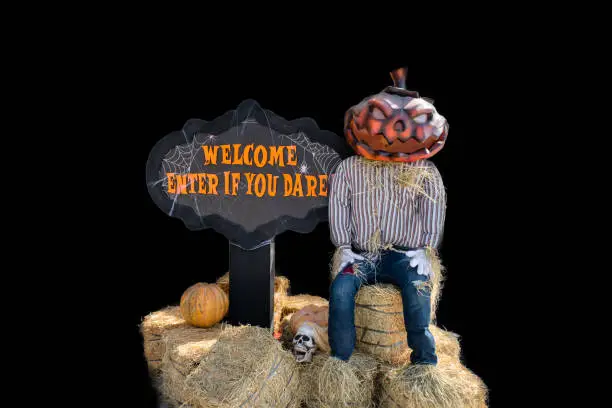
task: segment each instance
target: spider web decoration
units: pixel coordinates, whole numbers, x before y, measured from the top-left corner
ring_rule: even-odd
[[[288,121],[260,107],[255,101],[247,100],[240,104],[236,110],[230,111],[211,122],[195,119],[188,121],[181,131],[174,132],[162,139],[152,150],[147,163],[147,184],[153,201],[168,215],[181,219],[190,230],[213,228],[244,248],[252,248],[286,230],[306,233],[312,231],[318,222],[327,220],[327,182],[337,166],[349,153],[343,139],[331,132],[320,130],[314,120],[307,118]],[[222,145],[230,145],[230,158],[241,157],[241,152],[247,145],[262,146],[266,148],[284,146],[283,152],[290,148],[294,149],[294,164],[289,165],[287,156],[283,154],[283,163],[269,159],[264,166],[223,163]],[[175,176],[204,174],[202,181],[192,176],[186,187],[190,194],[182,194],[168,189],[175,184]],[[205,164],[204,147],[217,150],[216,163]],[[306,175],[317,182],[315,196],[307,196]],[[301,178],[303,196],[289,195],[297,177]],[[211,194],[209,176],[218,179],[217,194]],[[271,185],[275,185],[276,195],[270,194]],[[265,190],[266,194],[258,197],[255,192]],[[203,185],[210,190],[200,194]],[[261,174],[266,178],[261,180],[255,178]],[[241,145],[235,153],[234,145]],[[253,174],[252,179],[247,178],[248,173]],[[292,180],[291,184],[285,184],[287,179]],[[251,161],[255,155],[251,149]]]

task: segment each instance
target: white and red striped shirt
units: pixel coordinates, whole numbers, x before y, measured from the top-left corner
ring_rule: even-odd
[[[329,204],[329,220],[332,243],[337,247],[351,245],[362,251],[374,251],[376,247],[391,245],[412,248],[422,248],[428,246],[437,249],[441,241],[445,219],[446,205],[446,193],[440,173],[432,162],[425,160],[408,163],[396,163],[381,166],[373,165],[361,156],[351,156],[340,163],[335,172],[330,177]],[[398,177],[407,166],[424,167],[429,176],[421,179],[421,189],[410,188],[398,181]],[[377,242],[373,248],[372,242]]]

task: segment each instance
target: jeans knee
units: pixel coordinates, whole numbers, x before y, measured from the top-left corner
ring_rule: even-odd
[[[435,339],[430,331],[426,327],[425,329],[407,330],[407,338],[409,347],[420,352],[425,352],[435,354],[436,344]]]
[[[413,337],[421,336],[429,338],[434,338],[429,330],[428,326],[419,325],[415,325],[406,330],[408,337],[412,336]]]
[[[357,278],[350,276],[338,276],[334,281],[331,286],[330,291],[330,303],[333,303],[341,307],[344,305],[349,306],[355,298],[358,288],[357,283],[353,280]]]
[[[339,295],[352,294],[350,293],[356,294],[357,290],[357,282],[355,281],[359,279],[352,275],[339,275],[333,282],[331,286],[331,295]]]
[[[410,309],[429,310],[431,303],[431,285],[430,281],[416,280],[406,282],[404,286],[401,289],[403,301]]]

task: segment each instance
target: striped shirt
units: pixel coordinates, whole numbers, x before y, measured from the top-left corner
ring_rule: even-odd
[[[411,163],[395,163],[375,162],[359,156],[351,156],[340,163],[335,172],[330,176],[329,203],[329,220],[332,243],[337,247],[351,245],[362,251],[375,252],[382,247],[393,245],[412,248],[422,248],[428,246],[437,249],[441,241],[446,211],[446,195],[442,179],[439,172],[433,163],[427,160],[421,160]]]

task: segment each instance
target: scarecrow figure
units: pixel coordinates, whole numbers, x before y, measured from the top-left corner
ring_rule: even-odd
[[[446,196],[441,176],[434,164],[427,160],[443,148],[448,132],[448,122],[435,109],[432,101],[405,87],[406,69],[402,68],[390,73],[395,84],[386,88],[380,93],[369,97],[347,111],[345,118],[345,138],[357,155],[344,159],[330,180],[329,222],[332,242],[337,247],[332,268],[332,282],[330,293],[328,334],[332,357],[348,361],[354,350],[356,341],[356,329],[354,323],[355,297],[362,284],[391,283],[401,289],[408,345],[412,349],[411,364],[437,366],[435,342],[430,330],[432,258],[441,241],[445,216]]]

